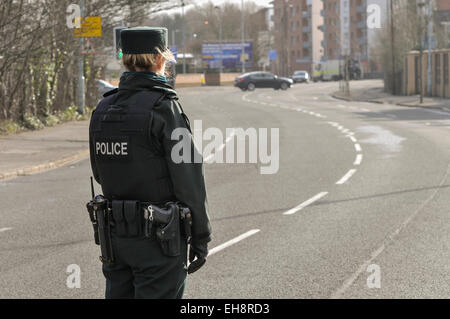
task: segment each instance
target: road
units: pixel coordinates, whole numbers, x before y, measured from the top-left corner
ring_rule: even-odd
[[[279,171],[275,174],[261,175],[259,163],[223,164],[206,164],[206,177],[214,238],[209,248],[216,248],[203,269],[189,277],[184,298],[409,298],[450,297],[450,216],[449,212],[450,114],[440,111],[381,104],[347,102],[333,99],[329,94],[337,89],[337,83],[298,84],[288,91],[260,90],[245,93],[231,87],[179,89],[181,100],[192,121],[202,118],[204,127],[231,128],[279,128]],[[43,173],[0,182],[1,217],[0,224],[0,298],[103,298],[104,281],[98,260],[98,248],[93,244],[91,227],[84,205],[90,197],[89,181],[90,169],[88,159],[74,164]],[[81,268],[81,288],[70,289],[66,287],[67,267],[73,263]],[[374,268],[380,270],[380,288],[369,288],[367,282]],[[357,87],[365,82],[351,82]]]

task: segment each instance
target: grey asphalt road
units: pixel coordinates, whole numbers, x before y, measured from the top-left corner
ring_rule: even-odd
[[[298,84],[286,92],[262,89],[251,92],[242,92],[232,87],[179,89],[181,100],[192,121],[203,119],[203,128],[216,127],[225,132],[225,128],[279,128],[279,171],[275,174],[264,175],[259,172],[263,163],[206,164],[206,176],[214,238],[209,248],[218,247],[203,269],[188,278],[185,298],[450,298],[450,223],[449,206],[450,113],[439,111],[378,104],[348,102],[332,99],[329,94],[337,89],[337,83]],[[104,281],[85,206],[90,197],[89,181],[90,163],[86,160],[43,173],[0,182],[0,298],[103,298]],[[69,289],[66,284],[68,265],[79,265],[81,272],[81,288]],[[372,279],[379,274],[380,286],[374,288]],[[365,86],[367,82],[351,82],[355,86]]]

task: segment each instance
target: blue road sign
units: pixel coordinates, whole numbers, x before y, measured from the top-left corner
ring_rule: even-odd
[[[178,47],[176,46],[170,46],[169,48],[173,55],[174,55],[175,59],[176,61],[177,59],[178,51]]]
[[[269,60],[276,60],[277,58],[277,51],[275,50],[270,50],[269,53]]]
[[[221,49],[222,47],[222,52],[223,68],[238,68],[242,66],[241,58],[242,50],[242,42],[225,42],[221,44],[215,42],[213,43],[202,43],[202,49],[203,61],[207,63],[210,68],[220,68]],[[245,64],[246,68],[253,68],[253,49],[252,42],[244,42],[244,52],[246,59],[247,57]]]

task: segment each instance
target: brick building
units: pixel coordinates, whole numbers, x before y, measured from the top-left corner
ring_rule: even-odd
[[[275,72],[284,75],[292,75],[295,70],[305,70],[311,73],[311,66],[313,61],[320,61],[323,51],[321,44],[323,38],[323,34],[318,27],[323,24],[323,18],[320,14],[324,3],[320,0],[273,0],[274,9],[275,41],[278,54],[278,59],[276,63]]]
[[[311,71],[311,64],[318,61],[338,59],[345,55],[349,55],[354,58],[360,60],[365,72],[371,71],[370,61],[370,44],[375,35],[376,31],[367,27],[367,6],[376,5],[380,18],[382,28],[385,24],[387,15],[386,0],[276,0],[273,2],[274,8],[274,20],[275,24],[277,49],[279,53],[278,60],[281,73],[288,74],[295,70],[304,70]]]

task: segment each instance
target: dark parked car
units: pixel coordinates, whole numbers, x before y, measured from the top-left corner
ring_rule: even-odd
[[[242,75],[236,78],[234,85],[244,91],[248,90],[252,91],[256,88],[272,88],[276,90],[280,89],[285,90],[291,87],[293,83],[292,79],[280,77],[268,72],[250,72]]]

